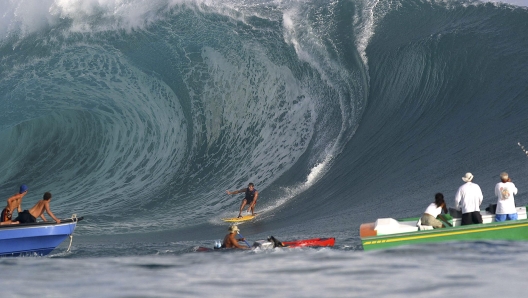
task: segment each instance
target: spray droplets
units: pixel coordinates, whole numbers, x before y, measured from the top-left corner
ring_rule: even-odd
[[[520,142],[518,142],[518,144],[521,148],[523,151],[527,156],[528,158],[528,152],[523,145],[522,146]]]

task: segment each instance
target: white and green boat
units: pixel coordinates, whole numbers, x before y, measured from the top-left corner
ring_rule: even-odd
[[[485,211],[481,211],[483,224],[465,225],[461,226],[461,218],[447,216],[453,227],[434,229],[430,226],[425,226],[421,225],[420,218],[410,218],[397,220],[392,218],[380,218],[372,223],[365,223],[360,226],[360,236],[364,250],[383,249],[403,245],[419,244],[452,241],[500,240],[523,241],[528,241],[528,221],[526,213],[526,206],[522,207],[517,207],[518,220],[501,222],[495,222],[495,214]]]

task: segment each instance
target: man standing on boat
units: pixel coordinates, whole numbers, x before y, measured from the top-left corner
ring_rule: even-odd
[[[483,199],[483,195],[481,189],[478,184],[472,183],[473,175],[469,172],[461,179],[466,183],[458,188],[455,198],[455,208],[459,210],[462,209],[462,220],[461,225],[466,225],[482,223],[482,217],[480,213],[480,206]]]
[[[18,224],[18,221],[12,221],[12,216],[15,209],[17,209],[18,213],[22,212],[21,206],[22,198],[27,194],[28,188],[26,185],[21,185],[20,188],[19,193],[15,194],[7,199],[7,206],[2,210],[0,218],[0,225],[13,224]]]
[[[254,188],[254,184],[253,183],[249,183],[247,188],[239,189],[232,192],[228,191],[230,190],[225,190],[228,195],[238,194],[239,193],[245,192],[245,196],[241,203],[238,218],[242,217],[242,215],[241,214],[245,205],[248,204],[249,206],[247,212],[251,211],[252,215],[255,215],[254,210],[258,197],[258,191]]]
[[[498,222],[509,220],[517,220],[518,217],[515,205],[514,198],[514,194],[516,195],[518,190],[514,184],[509,177],[508,173],[504,172],[500,174],[501,182],[497,183],[495,189],[495,193],[498,198],[496,212],[495,221]]]

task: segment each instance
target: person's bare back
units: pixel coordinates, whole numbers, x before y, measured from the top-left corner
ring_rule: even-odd
[[[36,218],[41,217],[43,213],[46,208],[47,205],[49,210],[49,201],[40,200],[30,209],[29,210],[30,214]],[[45,220],[44,217],[43,220]]]
[[[54,216],[54,215],[50,209],[50,203],[52,195],[48,192],[46,192],[43,197],[43,199],[38,201],[32,208],[28,210],[31,215],[36,219],[36,218],[41,217],[43,221],[47,221],[47,220],[44,215],[44,211],[46,211],[51,218],[58,223],[60,223],[60,220]]]
[[[235,238],[235,236],[239,231],[238,226],[234,225],[229,228],[229,234],[227,234],[224,238],[224,239],[222,247],[225,248],[234,248],[245,249],[249,249],[249,247],[245,247],[239,244],[238,241],[240,241],[244,240],[244,238],[238,239]]]

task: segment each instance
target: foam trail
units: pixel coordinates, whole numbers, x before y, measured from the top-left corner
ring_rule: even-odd
[[[269,205],[262,209],[262,213],[264,214],[267,212],[273,211],[286,203],[293,198],[301,194],[308,189],[318,181],[328,170],[334,157],[330,154],[326,156],[325,160],[318,164],[313,167],[307,177],[306,181],[299,185],[285,188],[284,190],[286,194],[277,199],[272,205]]]

